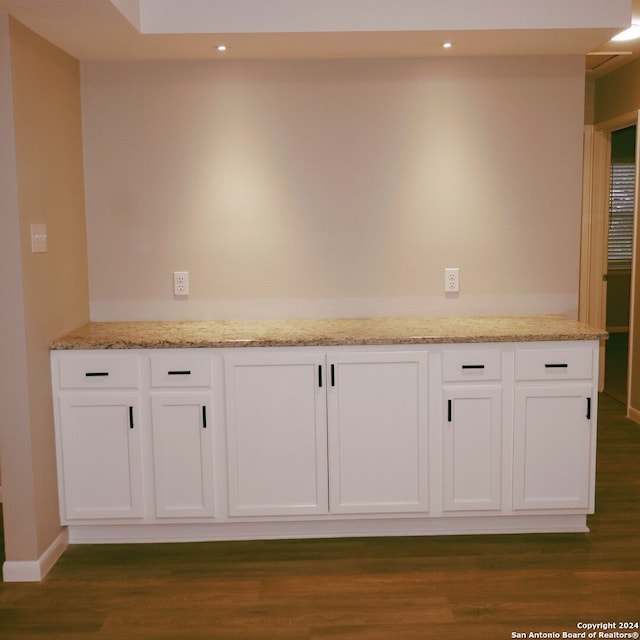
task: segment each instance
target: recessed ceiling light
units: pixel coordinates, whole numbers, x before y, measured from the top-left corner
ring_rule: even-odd
[[[447,49],[450,48],[452,48],[453,44],[450,42],[444,42],[442,46]]]
[[[625,41],[640,38],[640,24],[633,23],[629,28],[615,36],[610,40],[615,41]]]
[[[221,44],[217,46],[217,50],[221,52],[223,52],[227,50],[227,46],[223,44]]]

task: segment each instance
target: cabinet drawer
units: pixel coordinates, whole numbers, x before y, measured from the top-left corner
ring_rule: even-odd
[[[443,381],[447,382],[489,380],[493,381],[501,379],[501,354],[499,350],[457,350],[453,351],[444,351],[442,355]]]
[[[153,354],[150,359],[151,371],[151,386],[156,387],[200,387],[211,386],[211,375],[210,358],[202,354],[196,354],[172,353],[168,352],[160,354]]]
[[[58,363],[60,388],[90,389],[103,388],[135,388],[139,387],[140,372],[139,357],[131,355],[122,356],[116,355],[71,355],[60,357]]]
[[[520,349],[515,351],[515,380],[584,379],[590,379],[593,375],[593,351],[589,348],[545,348],[541,349]]]

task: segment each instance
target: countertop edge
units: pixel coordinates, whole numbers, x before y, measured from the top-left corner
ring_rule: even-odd
[[[51,342],[48,348],[52,351],[92,350],[240,348],[263,347],[326,347],[391,345],[396,346],[408,345],[572,341],[587,341],[608,339],[608,332],[560,316],[489,316],[485,317],[405,319],[347,319],[318,321],[319,333],[308,335],[296,334],[297,321],[286,320],[283,324],[293,329],[289,335],[283,330],[280,335],[269,335],[245,337],[238,333],[232,337],[195,338],[185,334],[185,328],[194,330],[228,328],[230,323],[226,321],[157,321],[147,321],[122,323],[92,322]],[[373,326],[377,321],[399,326],[398,334],[402,334],[401,328],[408,323],[421,320],[427,323],[446,324],[454,321],[471,325],[480,322],[485,324],[495,322],[497,326],[513,324],[522,326],[519,331],[509,330],[507,325],[502,331],[474,331],[462,332],[460,328],[447,334],[442,329],[421,335],[393,335],[388,327],[377,335]],[[151,337],[142,333],[135,335],[136,331],[151,328],[158,330],[178,328],[182,334],[175,338],[166,338],[155,335]],[[264,328],[265,324],[272,329],[279,326],[277,321],[240,322],[243,327]],[[340,335],[332,336],[326,325],[332,322],[340,323]],[[546,322],[555,324],[553,330],[535,330],[534,324]],[[314,321],[299,321],[306,331],[314,331]],[[345,333],[344,329],[350,322],[360,330]],[[127,327],[131,335],[114,335],[113,328],[119,328],[121,333],[126,333]],[[101,329],[106,333],[102,336],[96,335]],[[366,335],[367,326],[371,334]]]

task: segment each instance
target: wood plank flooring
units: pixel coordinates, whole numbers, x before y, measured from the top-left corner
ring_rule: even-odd
[[[532,632],[578,632],[577,622],[640,622],[640,427],[623,417],[624,406],[603,393],[600,400],[596,514],[589,519],[591,534],[566,534],[307,540],[184,544],[71,546],[41,584],[0,583],[0,639],[221,640],[423,640],[428,639],[501,640]]]

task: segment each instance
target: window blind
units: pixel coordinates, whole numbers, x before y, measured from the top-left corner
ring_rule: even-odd
[[[609,269],[622,269],[631,267],[632,256],[633,221],[634,215],[635,167],[634,163],[614,163],[611,165],[610,186],[609,213],[608,244],[608,263]]]

